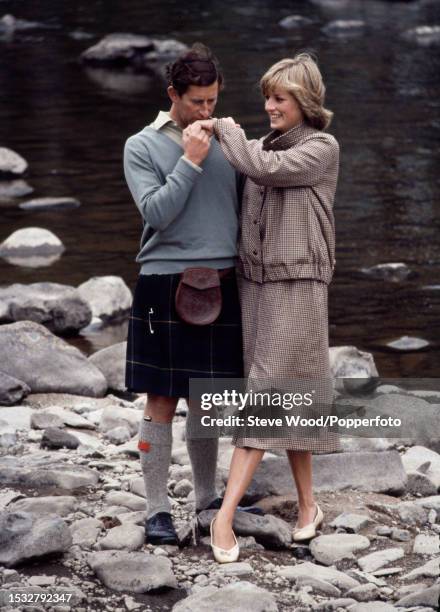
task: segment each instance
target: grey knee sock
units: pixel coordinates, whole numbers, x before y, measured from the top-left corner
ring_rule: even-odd
[[[146,491],[147,509],[147,518],[159,512],[170,512],[171,508],[167,491],[167,486],[168,472],[171,460],[172,436],[172,427],[171,423],[157,423],[142,418],[139,430],[139,445],[140,459]]]
[[[212,501],[218,497],[218,493],[215,486],[218,450],[218,438],[193,438],[194,432],[201,429],[199,423],[200,415],[195,415],[188,409],[186,420],[186,441],[192,468],[194,484],[194,489],[197,509],[202,509],[207,507]]]

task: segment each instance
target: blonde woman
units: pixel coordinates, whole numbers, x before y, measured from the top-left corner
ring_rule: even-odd
[[[226,157],[233,166],[247,177],[243,197],[241,237],[239,247],[240,292],[243,324],[245,375],[251,379],[291,379],[330,380],[328,342],[327,287],[332,278],[335,262],[335,242],[333,204],[338,177],[339,147],[334,137],[325,132],[333,114],[324,107],[325,87],[317,64],[310,55],[302,53],[291,59],[283,59],[271,67],[263,76],[260,83],[272,132],[260,140],[247,140],[244,132],[230,117],[199,122],[201,127],[215,134]],[[234,438],[235,447],[224,501],[211,526],[211,542],[215,558],[220,562],[235,561],[240,553],[232,527],[235,509],[250,483],[265,450],[277,448],[286,451],[298,493],[298,518],[293,534],[293,541],[308,540],[316,535],[316,529],[323,523],[323,514],[314,498],[312,486],[312,454],[339,451],[339,441],[336,434],[323,428],[308,434],[292,428],[287,437]]]

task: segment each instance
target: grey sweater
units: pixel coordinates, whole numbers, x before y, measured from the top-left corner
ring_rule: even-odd
[[[198,169],[182,158],[184,149],[166,135],[149,126],[127,139],[124,151],[124,168],[126,180],[135,202],[142,216],[144,226],[141,239],[140,250],[135,260],[141,264],[140,274],[171,274],[183,271],[187,267],[204,266],[221,269],[233,266],[236,262],[239,203],[238,190],[239,176],[225,158],[217,141],[213,138],[208,155]]]

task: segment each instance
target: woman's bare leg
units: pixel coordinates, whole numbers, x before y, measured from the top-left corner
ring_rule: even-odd
[[[217,514],[213,529],[213,543],[219,547],[227,550],[233,547],[235,543],[232,532],[234,514],[239,503],[246,491],[263,456],[265,451],[261,449],[249,448],[240,448],[236,447],[232,457],[227,485],[222,506]]]
[[[295,482],[298,495],[298,514],[297,527],[300,528],[312,522],[315,517],[316,507],[316,503],[313,495],[312,480],[312,453],[309,451],[299,451],[287,450],[287,455]]]

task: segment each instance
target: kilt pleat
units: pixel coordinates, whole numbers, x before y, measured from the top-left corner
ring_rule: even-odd
[[[126,386],[128,390],[141,393],[148,392],[167,397],[189,397],[189,378],[239,378],[243,377],[241,318],[237,282],[234,272],[221,279],[222,303],[222,312],[214,323],[204,326],[190,325],[180,320],[175,309],[174,298],[180,278],[180,274],[148,275],[139,275],[135,289],[128,330],[126,364]]]

